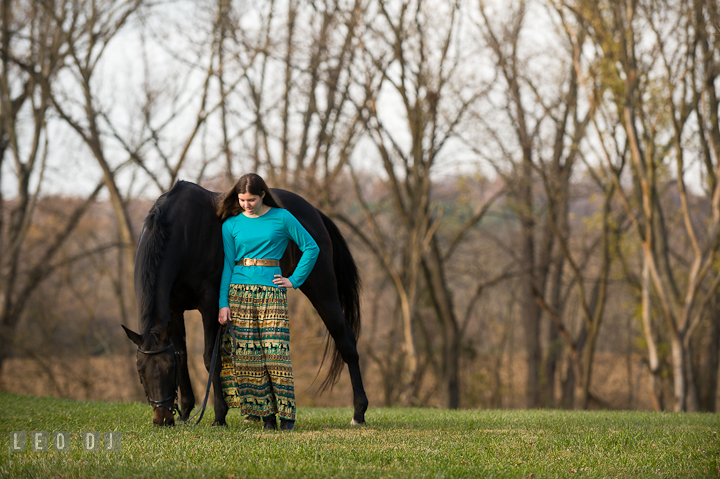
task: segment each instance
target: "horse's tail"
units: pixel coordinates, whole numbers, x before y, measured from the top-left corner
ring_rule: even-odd
[[[357,267],[346,242],[338,228],[332,220],[323,213],[319,212],[331,239],[332,245],[333,266],[339,298],[346,322],[354,334],[356,343],[361,329],[360,298],[361,281]],[[328,335],[322,361],[321,368],[331,349],[331,344],[335,346],[332,355],[332,359],[327,376],[321,385],[319,391],[321,393],[333,387],[338,380],[344,366],[344,362],[337,347]]]

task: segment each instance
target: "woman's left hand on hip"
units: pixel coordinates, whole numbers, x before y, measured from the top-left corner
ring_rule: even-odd
[[[273,283],[277,286],[279,287],[283,287],[289,289],[294,289],[294,287],[291,281],[287,278],[280,275],[274,275]]]

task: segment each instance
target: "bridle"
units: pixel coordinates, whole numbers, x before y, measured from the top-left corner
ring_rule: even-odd
[[[171,340],[165,348],[154,350],[143,350],[138,346],[136,351],[148,355],[155,355],[166,351],[172,347],[174,351],[174,363],[176,374],[176,387],[173,395],[160,400],[155,400],[146,395],[148,401],[154,410],[158,407],[162,407],[170,411],[173,415],[181,413],[177,404],[177,387],[179,384],[179,376],[180,374],[177,357],[179,353],[174,347]],[[207,402],[217,359],[220,339],[226,328],[226,324],[218,329],[215,341],[208,378],[207,386],[204,399],[201,408],[197,410],[193,416],[183,422],[188,425],[199,413],[199,417],[194,425],[199,424],[203,417]],[[174,399],[172,407],[165,406],[163,403]],[[141,382],[142,384],[142,377],[140,377]]]
[[[174,349],[172,341],[165,347],[155,350],[143,350],[138,346],[136,351],[148,355],[153,355],[162,353],[172,348],[174,352],[173,356],[176,375],[176,381],[174,394],[163,399],[157,400],[150,398],[146,392],[146,397],[151,406],[154,410],[160,407],[167,409],[174,415],[179,413],[179,409],[177,403],[177,393],[178,377],[179,371],[177,357],[180,353]],[[164,403],[173,399],[173,405],[169,407],[163,404]],[[142,383],[142,376],[141,378],[140,377]]]

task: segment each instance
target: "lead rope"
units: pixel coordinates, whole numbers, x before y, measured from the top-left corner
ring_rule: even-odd
[[[230,351],[226,346],[226,341],[222,341],[221,344],[222,351],[226,353],[229,356],[233,357],[238,348],[237,346],[237,342],[234,328],[231,327],[229,330],[230,336],[231,336],[229,341],[230,345]]]
[[[214,373],[219,347],[220,339],[228,325],[223,325],[218,331],[215,342],[211,363],[205,396],[201,407],[195,414],[187,419],[184,423],[191,426],[194,426],[200,423],[205,411]],[[200,416],[194,424],[189,424],[198,414],[199,412]],[[218,394],[217,390],[215,394]]]

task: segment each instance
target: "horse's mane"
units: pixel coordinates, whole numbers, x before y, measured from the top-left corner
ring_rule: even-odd
[[[164,325],[154,325],[151,321],[159,271],[165,248],[166,241],[169,235],[169,231],[164,213],[169,197],[173,195],[178,187],[182,182],[177,182],[172,189],[159,197],[150,210],[144,221],[136,259],[135,267],[141,269],[139,277],[141,290],[143,294],[136,300],[140,302],[139,328],[141,334],[144,338],[149,334],[151,329],[164,329]]]

